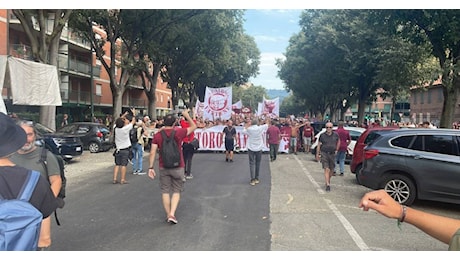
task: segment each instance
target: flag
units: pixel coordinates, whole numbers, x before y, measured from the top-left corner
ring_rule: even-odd
[[[262,114],[266,114],[270,117],[279,117],[279,97],[269,100],[264,97],[263,100],[263,110]]]
[[[234,110],[238,109],[242,109],[242,103],[241,98],[240,100],[232,105],[232,109]]]
[[[231,118],[232,106],[232,87],[216,88],[212,88],[206,87],[203,112],[203,119],[206,119],[214,121],[215,119],[227,120]]]
[[[201,101],[197,100],[195,106],[195,113],[197,117],[203,117],[204,102],[199,102]]]

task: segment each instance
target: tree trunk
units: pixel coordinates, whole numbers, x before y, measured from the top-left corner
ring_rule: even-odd
[[[460,86],[460,81],[458,78],[454,78],[454,81],[451,88],[443,87],[444,100],[443,103],[443,112],[441,116],[440,125],[441,128],[452,128],[452,123],[454,122],[454,118],[455,110],[458,105],[458,98]]]

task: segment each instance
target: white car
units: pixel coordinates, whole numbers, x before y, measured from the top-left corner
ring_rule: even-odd
[[[356,142],[361,134],[367,129],[360,127],[354,127],[344,126],[344,129],[349,131],[351,137],[351,141],[349,145],[348,146],[347,152],[346,161],[351,161],[351,159]],[[323,128],[320,132],[315,135],[315,142],[312,144],[311,149],[312,154],[316,154],[316,147],[318,146],[319,138],[322,133],[326,132],[326,128]],[[333,126],[333,131],[337,130],[337,126]]]

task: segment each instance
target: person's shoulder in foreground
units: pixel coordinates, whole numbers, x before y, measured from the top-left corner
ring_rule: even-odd
[[[0,136],[3,136],[0,139],[0,166],[1,170],[0,183],[0,194],[6,199],[11,199],[16,198],[25,182],[30,171],[27,169],[16,165],[10,160],[10,156],[18,150],[25,144],[27,139],[26,134],[22,127],[16,124],[15,121],[5,114],[0,112]],[[40,176],[37,184],[31,196],[30,203],[42,213],[44,217],[48,217],[57,207],[57,202],[48,182],[44,177]]]

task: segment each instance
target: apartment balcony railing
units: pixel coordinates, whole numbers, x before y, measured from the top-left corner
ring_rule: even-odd
[[[60,55],[58,60],[59,62],[58,66],[60,70],[76,72],[76,73],[80,73],[88,75],[91,75],[91,64],[87,62],[80,61],[75,59],[69,59],[65,56]],[[100,77],[101,67],[100,65],[97,65],[93,67],[93,76]]]
[[[83,105],[91,105],[91,93],[87,91],[68,91],[68,95],[67,95],[66,91],[61,91],[62,100],[63,104],[65,103],[69,103]],[[146,108],[147,106],[147,100],[139,99],[128,98],[123,100],[123,106],[142,108]],[[101,96],[94,94],[93,95],[93,100],[92,101],[93,105],[101,105]]]

